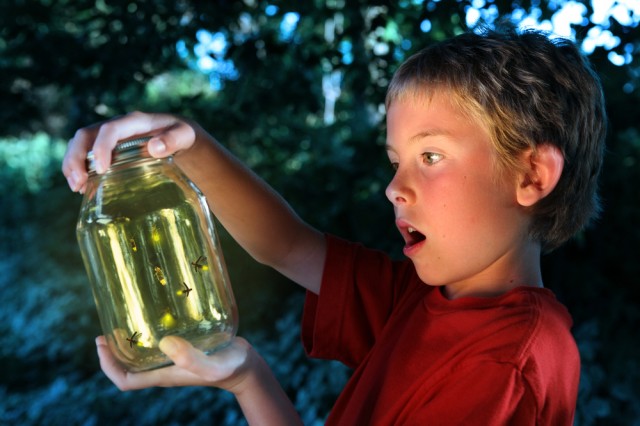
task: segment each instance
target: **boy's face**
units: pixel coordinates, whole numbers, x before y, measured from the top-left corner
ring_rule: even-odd
[[[387,115],[387,149],[389,158],[396,171],[386,191],[387,196],[394,206],[397,226],[405,241],[404,254],[412,260],[420,277],[425,283],[438,286],[445,285],[445,293],[452,298],[464,295],[489,295],[500,287],[526,279],[528,266],[523,259],[531,260],[527,234],[529,219],[516,200],[516,178],[498,178],[494,165],[496,153],[484,127],[464,115],[449,102],[450,97],[446,91],[436,91],[430,101],[399,100],[392,103]]]

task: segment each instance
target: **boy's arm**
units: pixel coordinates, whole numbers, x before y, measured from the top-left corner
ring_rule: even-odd
[[[270,369],[266,364],[263,358],[258,356],[254,363],[261,365],[255,367],[252,373],[243,384],[242,389],[235,390],[235,396],[245,417],[250,425],[274,425],[278,426],[297,425],[303,424],[291,401],[285,393]]]
[[[96,341],[101,368],[116,386],[123,391],[140,389],[157,386],[164,387],[187,386],[212,386],[224,389],[234,394],[249,425],[301,425],[302,423],[295,409],[264,360],[251,346],[247,341],[241,338],[235,338],[229,346],[208,356],[196,349],[186,341],[174,336],[164,338],[160,343],[160,347],[175,364],[161,369],[138,373],[127,373],[113,356],[108,347],[105,339],[102,335]]]
[[[111,153],[118,140],[145,135],[155,135],[149,142],[149,152],[156,157],[164,157],[175,153],[175,161],[203,192],[213,212],[225,228],[251,256],[260,262],[272,267],[294,281],[315,293],[319,293],[326,248],[323,234],[306,224],[275,191],[231,154],[197,124],[166,114],[131,113],[122,117],[79,130],[70,142],[63,164],[63,171],[72,190],[83,192],[87,179],[85,160],[87,151],[93,149],[98,173],[106,170],[111,160]]]
[[[192,148],[176,155],[176,161],[205,194],[213,212],[234,239],[258,261],[274,268],[289,278],[319,295],[322,272],[324,265],[326,247],[324,235],[301,220],[284,199],[203,130],[197,129],[196,142]]]

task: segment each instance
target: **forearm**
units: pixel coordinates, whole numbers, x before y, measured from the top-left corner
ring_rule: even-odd
[[[272,234],[277,235],[279,229],[285,226],[302,226],[302,222],[284,200],[269,186],[210,136],[198,129],[197,140],[191,148],[176,155],[176,162],[189,176],[204,193],[214,214],[237,241],[259,260],[269,263],[269,257],[278,253],[281,249],[277,245],[283,238],[282,231],[279,239],[267,238]]]
[[[233,391],[247,421],[252,426],[258,425],[262,426],[273,425],[277,426],[296,425],[302,425],[302,422],[292,403],[283,390],[264,360],[254,351],[252,356],[253,367],[249,370],[251,371],[241,384],[241,388]]]
[[[323,235],[302,221],[282,197],[205,132],[201,128],[196,128],[197,135],[195,144],[189,149],[176,155],[176,160],[179,165],[204,193],[213,212],[225,228],[241,246],[258,261],[273,267],[310,290],[318,292],[324,259],[324,239]]]

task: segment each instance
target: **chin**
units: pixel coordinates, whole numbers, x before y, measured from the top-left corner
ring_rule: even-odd
[[[416,266],[416,271],[418,275],[422,282],[430,286],[438,287],[443,286],[448,283],[441,277],[434,276],[434,274],[421,271],[415,264],[413,265]]]

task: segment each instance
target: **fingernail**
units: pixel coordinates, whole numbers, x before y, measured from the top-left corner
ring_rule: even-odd
[[[156,139],[149,142],[148,150],[153,154],[151,155],[159,155],[165,152],[166,150],[166,145],[163,141],[159,140]]]
[[[159,347],[162,352],[169,356],[173,354],[178,350],[178,346],[174,339],[169,336],[162,338],[159,343]]]
[[[98,161],[96,164],[95,169],[96,167],[96,173],[100,174],[104,174],[107,168],[103,163]]]
[[[72,172],[72,173],[67,179],[68,184],[71,190],[75,192],[77,191],[77,174],[76,172]]]

